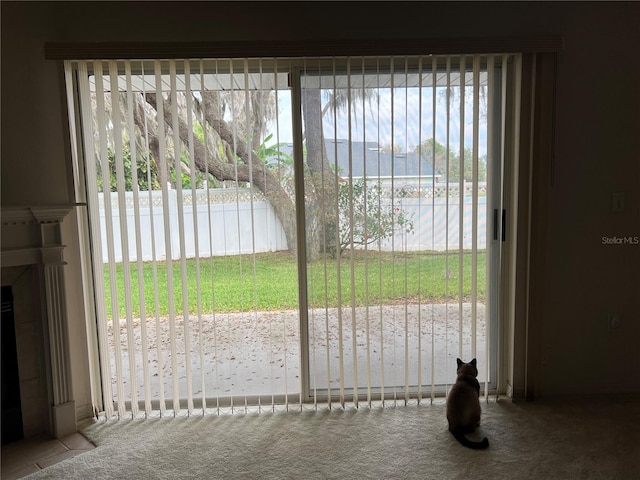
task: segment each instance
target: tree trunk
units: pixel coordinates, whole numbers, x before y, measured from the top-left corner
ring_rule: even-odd
[[[304,133],[307,150],[307,163],[310,173],[312,186],[314,191],[307,193],[307,198],[313,195],[313,203],[308,201],[309,206],[307,227],[308,259],[313,260],[321,254],[334,251],[336,241],[335,237],[337,218],[336,193],[336,174],[329,165],[326,154],[322,125],[322,114],[321,93],[320,89],[302,89],[302,98]]]

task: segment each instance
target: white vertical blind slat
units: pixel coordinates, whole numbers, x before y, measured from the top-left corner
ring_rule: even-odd
[[[237,188],[235,194],[236,212],[236,216],[238,251],[243,253],[242,246],[241,222],[240,213],[240,196]],[[228,66],[230,74],[230,82],[234,89],[238,91],[237,78],[233,61],[229,61]],[[236,122],[233,122],[232,129],[232,138],[233,150],[237,151],[238,143],[242,141],[238,134]],[[236,395],[232,384],[230,391],[231,397],[231,413],[235,412],[236,406]],[[238,339],[242,336],[242,332],[232,328],[229,322],[228,327],[231,332],[230,337]],[[239,274],[242,280],[245,274],[244,269],[244,259],[242,255],[239,258],[240,269]],[[232,94],[230,103],[232,112],[237,112],[237,98]],[[241,286],[239,292],[240,299],[244,298],[244,282],[241,280]],[[235,178],[239,179],[238,162],[234,162]],[[240,356],[243,356],[244,350],[244,344],[240,339]],[[243,396],[242,401],[246,404],[246,396]]]
[[[435,225],[435,206],[436,196],[435,192],[436,166],[436,128],[438,123],[437,112],[437,91],[438,69],[438,61],[437,57],[432,57],[431,68],[432,94],[431,100],[432,106],[431,116],[432,122],[431,136],[432,142],[431,156],[433,173],[431,184],[432,188],[432,197],[431,206],[432,210],[431,221],[431,225]],[[435,307],[433,303],[431,305],[431,359],[431,380],[430,401],[433,402],[436,394],[435,369],[436,360],[435,353]],[[435,228],[432,228],[431,244],[435,246]],[[445,282],[448,274],[445,266]],[[448,212],[446,212],[447,218],[446,223],[448,226]]]
[[[112,109],[114,162],[116,171],[116,184],[118,203],[118,212],[122,257],[123,284],[126,292],[131,292],[131,268],[129,258],[129,235],[127,221],[127,208],[124,169],[123,144],[121,120],[120,95],[118,84],[118,66],[116,61],[109,61],[109,76],[111,88],[111,105]],[[138,401],[135,349],[132,304],[130,295],[124,295],[126,327],[126,349],[128,353],[128,372],[123,372],[121,382],[125,382],[125,373],[129,377],[131,409],[134,416],[138,413],[137,399]],[[118,340],[120,340],[120,334],[118,329]]]
[[[372,361],[370,313],[369,286],[369,243],[365,242],[364,249],[366,258],[364,279],[365,291],[365,332],[367,372],[366,376],[367,380],[366,392],[368,406],[372,406]],[[361,63],[362,75],[362,79],[361,106],[362,112],[366,112],[366,74],[365,59],[363,58]],[[365,239],[368,238],[369,233],[368,229],[369,223],[369,212],[366,207],[369,204],[365,204],[364,219],[364,230],[363,234]],[[367,152],[366,142],[369,140],[366,134],[366,120],[363,119],[363,131],[365,136],[362,147],[363,149],[363,158],[366,158]],[[365,179],[368,178],[367,163],[365,160],[363,167],[363,175]],[[365,180],[364,184],[365,196],[368,195],[367,183]]]
[[[273,342],[274,322],[271,318],[269,321],[269,356],[271,368],[270,382],[271,386],[271,412],[275,411],[275,394],[273,369],[274,361],[274,344]],[[275,135],[276,145],[281,145],[280,128],[280,116],[278,113],[275,117]],[[278,181],[282,183],[281,173],[282,163],[282,159],[280,155],[278,155],[277,162]],[[273,81],[277,84],[278,74],[278,69],[277,62],[274,61]],[[279,109],[279,91],[276,87],[274,91],[274,101],[277,108]],[[285,383],[285,403],[288,403],[288,385]],[[270,75],[268,72],[264,74],[267,78],[267,82]],[[261,66],[261,82],[262,80],[262,64]],[[313,367],[311,372],[315,372],[315,367]],[[315,381],[313,381],[311,385],[315,385]],[[287,347],[285,342],[285,352]],[[313,333],[311,338],[314,338]],[[315,353],[312,358],[315,358]],[[266,170],[264,175],[266,176]]]
[[[303,356],[307,347],[309,375],[308,382],[309,391],[308,398],[314,409],[318,409],[320,400],[319,396],[322,389],[319,373],[321,369],[320,365],[324,360],[324,355],[328,349],[322,349],[323,341],[327,342],[329,331],[326,321],[328,316],[319,314],[320,308],[313,308],[309,301],[308,310],[308,339],[307,346],[300,342],[301,353],[299,363],[302,371],[304,367]],[[301,135],[300,143],[307,133],[303,121],[306,114],[304,100],[308,86],[304,82],[307,66],[304,58],[298,70],[292,69],[289,82],[293,88],[298,87],[300,108],[296,110],[297,95],[292,92],[292,110],[299,115],[299,126],[293,136],[294,143],[298,141],[297,132]],[[314,277],[310,275],[307,279],[308,298],[313,298],[318,290],[319,286]],[[304,382],[301,382],[301,403],[307,395],[304,391]],[[280,132],[280,122],[276,120],[276,133],[279,138]],[[330,375],[326,375],[328,379],[327,385],[328,397],[330,397]],[[324,202],[320,202],[320,206],[323,216],[326,211]],[[319,322],[323,316],[325,320],[324,333]],[[325,178],[322,174],[320,181],[325,186]],[[280,98],[276,88],[276,99]],[[326,234],[324,228],[320,235]],[[279,173],[279,180],[282,181],[282,177]],[[326,309],[326,301],[322,304]],[[296,201],[297,209],[300,202]],[[304,307],[300,306],[301,314]],[[331,400],[327,400],[328,406]],[[292,119],[293,123],[297,119]],[[329,367],[326,372],[330,372]],[[280,166],[280,157],[278,163]]]
[[[408,257],[404,254],[404,273],[403,277],[404,301],[404,367],[404,398],[405,404],[410,400],[410,372],[409,330],[408,279]],[[407,60],[405,57],[404,66],[404,100],[403,100],[405,124],[403,130],[408,132],[409,126],[409,108],[408,104],[409,100],[408,92],[409,84],[409,74]],[[402,151],[408,152],[408,142],[406,134],[404,145],[401,145]],[[408,172],[408,158],[405,154],[405,165],[404,171]],[[401,246],[401,251],[405,252],[406,248],[405,240]],[[402,206],[402,197],[399,202]],[[395,176],[395,171],[391,174]]]
[[[103,67],[102,62],[96,61],[94,65],[96,84],[96,95],[97,111],[96,117],[99,140],[99,157],[101,161],[101,172],[103,184],[103,199],[105,211],[105,220],[107,244],[107,250],[109,261],[109,285],[111,297],[111,312],[112,332],[111,336],[116,354],[115,363],[116,376],[115,380],[116,388],[116,399],[118,414],[121,416],[125,414],[124,387],[122,380],[122,363],[118,313],[119,309],[116,286],[117,282],[117,275],[115,263],[113,221],[110,186],[111,173],[109,169],[106,120],[105,115],[106,109],[103,84]]]
[[[465,361],[469,361],[471,359],[465,359],[463,351],[463,338],[464,334],[463,321],[463,303],[464,261],[464,239],[465,227],[464,223],[465,201],[465,132],[466,113],[465,109],[466,93],[466,57],[462,56],[460,60],[459,75],[460,75],[459,108],[459,123],[460,127],[459,140],[459,170],[458,201],[459,205],[458,224],[459,231],[458,238],[458,304],[458,356]]]
[[[214,334],[214,348],[217,353],[219,350],[218,337],[218,333],[222,328],[220,320],[221,316],[217,315],[217,301],[215,293],[215,288],[217,284],[214,265],[213,256],[211,258],[211,280],[213,295],[213,318],[212,318]],[[208,215],[209,237],[212,246],[214,234],[217,226],[213,224],[213,219],[212,215],[210,194],[208,190]],[[216,383],[220,381],[222,374],[221,370],[218,366],[218,362],[215,362],[215,369]],[[227,226],[226,217],[225,204],[223,204],[223,227],[226,231]],[[216,413],[220,414],[221,410],[220,399],[216,396]],[[215,60],[214,65],[215,77],[218,78],[219,65],[219,61]],[[225,235],[223,241],[225,257],[227,253],[227,239]],[[218,115],[221,116],[221,106],[218,100],[217,105]],[[206,113],[204,109],[206,108],[206,102],[203,106],[203,119],[206,120]],[[205,139],[208,132],[205,127]],[[204,90],[205,88],[203,82],[203,95],[205,94]],[[213,253],[213,246],[211,250]]]
[[[390,120],[390,146],[391,150],[390,161],[390,172],[392,172],[390,180],[391,200],[391,211],[394,212],[396,206],[395,189],[395,176],[394,176],[396,156],[395,150],[396,138],[395,134],[396,130],[395,112],[396,106],[395,75],[392,74],[395,72],[395,58],[391,58],[390,65],[390,110],[392,116]],[[397,356],[397,332],[396,309],[394,305],[392,309],[392,326],[393,352],[392,369],[394,378],[397,378],[398,365],[399,363]],[[393,404],[396,406],[398,390],[397,382],[392,386],[393,398]],[[392,279],[394,286],[396,282],[396,266],[394,261],[392,269]],[[394,235],[391,239],[391,249],[394,253],[396,249],[396,240]]]
[[[384,328],[385,322],[382,302],[379,302],[378,310],[379,312],[378,319],[380,331],[380,341],[379,345],[380,355],[380,392],[382,405],[385,406],[385,363],[385,341],[386,337]],[[377,144],[381,145],[381,101],[380,97],[381,89],[381,71],[380,58],[376,58],[376,96],[377,100],[376,105],[376,110]],[[378,255],[378,273],[379,295],[381,298],[383,281],[382,266],[382,255]],[[382,163],[380,157],[380,151],[376,151],[377,178],[381,176]],[[377,201],[377,208],[381,208],[382,199],[378,196]],[[381,220],[378,216],[378,227],[379,229]]]
[[[423,357],[422,310],[423,269],[421,264],[418,279],[418,312],[417,335],[418,340],[417,355],[417,398],[419,404],[422,401],[423,393]],[[418,67],[417,67],[419,79],[418,88],[418,126],[419,130],[418,139],[418,157],[422,159],[423,153],[423,139],[422,135],[423,123],[423,57],[421,56],[418,61]],[[417,188],[420,195],[423,190],[423,175],[425,175],[421,161],[418,168],[419,179]],[[419,203],[418,210],[418,219],[423,217],[422,202]],[[435,162],[433,167],[435,171]]]
[[[339,367],[339,399],[340,405],[344,407],[346,401],[345,394],[345,353],[343,333],[343,310],[342,305],[343,301],[342,294],[342,273],[341,256],[339,253],[336,258],[337,306],[338,325],[337,323],[339,345],[338,349]],[[334,141],[335,157],[336,161],[335,166],[336,172],[339,172],[338,161],[338,138],[337,133],[338,129],[337,122],[337,103],[335,100],[333,104],[334,112],[334,122],[333,129],[335,133]],[[334,99],[338,96],[337,84],[336,59],[332,59],[333,91]],[[339,229],[336,225],[336,248],[340,250],[341,244],[341,239],[339,235]],[[337,212],[339,209],[339,200],[337,194],[335,206]],[[337,177],[335,184],[336,193],[340,190]]]
[[[445,306],[445,371],[446,369],[446,361],[449,357],[449,300],[450,296],[449,285],[450,272],[449,263],[450,256],[449,251],[449,221],[450,193],[450,175],[451,171],[450,164],[451,159],[450,156],[451,146],[450,142],[451,120],[451,103],[453,93],[451,89],[451,58],[447,56],[446,63],[446,114],[445,167],[446,172],[445,176],[446,180],[445,195],[446,199],[445,208],[446,224],[445,231]],[[447,378],[446,385],[450,384]]]
[[[142,364],[144,393],[143,394],[145,415],[151,414],[151,397],[149,363],[148,335],[146,321],[146,302],[143,257],[142,236],[139,180],[138,175],[139,153],[136,139],[137,137],[134,124],[134,108],[136,108],[133,92],[131,66],[131,62],[126,60],[125,65],[126,93],[125,91],[127,110],[126,114],[127,124],[127,134],[129,138],[129,148],[131,156],[131,165],[135,168],[131,168],[132,182],[132,193],[134,216],[136,264],[137,272],[139,307],[139,314]],[[137,406],[137,400],[132,400],[132,408],[135,417]],[[130,338],[129,344],[132,350],[136,349],[134,339]]]
[[[184,68],[187,135],[187,150],[189,166],[189,175],[191,186],[191,211],[193,226],[194,249],[195,259],[196,279],[200,279],[200,257],[198,231],[198,209],[196,177],[195,172],[194,148],[193,99],[191,85],[191,65],[189,61],[184,61]],[[187,397],[187,408],[189,413],[194,412],[194,399],[193,388],[191,332],[191,319],[188,294],[182,294],[185,307],[184,329],[185,341],[185,362]],[[202,325],[202,313],[200,280],[196,281],[196,313],[198,321],[198,325]],[[183,292],[187,292],[187,286],[188,275],[186,271],[186,248],[183,254],[185,261],[185,268],[183,272]],[[199,369],[203,367],[203,360],[201,356]]]
[[[158,149],[162,203],[163,228],[165,247],[165,264],[167,279],[167,288],[168,294],[167,299],[169,318],[165,321],[169,322],[169,341],[172,348],[170,354],[171,362],[175,358],[172,339],[175,335],[175,307],[173,294],[173,276],[171,235],[169,208],[169,190],[168,185],[170,176],[168,171],[166,155],[166,142],[165,131],[162,72],[160,61],[154,61],[156,107],[157,115]],[[158,366],[160,414],[165,416],[166,408],[164,370],[165,364],[163,360],[162,341],[162,319],[156,314],[156,325]],[[156,283],[156,298],[158,298],[157,285]]]
[[[293,179],[294,198],[297,238],[302,242],[306,238],[300,223],[305,212],[304,195],[298,194],[305,191],[304,175],[300,175],[303,165],[300,159],[304,157],[303,140],[304,136],[302,103],[304,98],[302,81],[300,70],[305,70],[306,66],[304,62],[295,66],[288,62],[289,84],[292,88],[289,97],[291,104],[291,132],[293,143],[292,147],[293,165],[287,170],[294,172]],[[311,385],[307,374],[310,363],[308,358],[310,333],[308,326],[308,318],[314,319],[314,314],[304,310],[309,306],[303,299],[309,299],[309,289],[314,283],[303,277],[306,271],[306,247],[301,243],[297,250],[297,279],[300,284],[306,286],[298,291],[299,309],[297,321],[299,329],[299,346],[301,354],[297,360],[300,368],[300,388],[299,403],[308,400]],[[288,410],[289,392],[285,392],[285,409]],[[283,333],[287,329],[283,327]]]
[[[172,122],[170,126],[173,136],[173,154],[178,226],[180,267],[180,282],[182,289],[182,304],[176,307],[182,306],[183,322],[188,323],[187,289],[185,244],[184,235],[184,209],[182,187],[181,143],[179,127],[176,60],[169,60],[170,86],[169,97],[171,109]],[[180,382],[178,354],[177,317],[175,312],[170,317],[170,331],[172,378],[173,392],[172,397],[174,415],[180,411]],[[173,270],[171,258],[168,262],[168,268]],[[168,291],[173,292],[173,284]]]
[[[473,59],[473,116],[472,179],[472,259],[471,275],[472,279],[471,292],[471,354],[470,358],[476,358],[477,340],[477,323],[478,277],[477,273],[478,263],[478,220],[479,216],[478,207],[478,188],[479,150],[480,88],[480,57],[476,54]]]
[[[348,180],[350,189],[349,208],[349,261],[350,295],[349,301],[351,306],[351,348],[353,375],[353,401],[356,407],[358,406],[358,389],[359,385],[358,381],[357,328],[357,320],[355,304],[355,271],[354,264],[355,260],[354,227],[354,215],[353,192],[354,181],[353,174],[353,153],[352,108],[351,61],[347,65],[347,103],[346,108],[347,112],[348,132],[348,161],[349,169]]]
[[[98,184],[95,180],[98,175],[95,159],[99,155],[94,139],[94,122],[87,119],[93,119],[92,104],[89,81],[88,62],[78,62],[78,78],[80,98],[80,113],[83,119],[82,126],[83,149],[87,160],[84,163],[87,193],[87,206],[89,213],[91,231],[93,236],[101,236],[100,216],[98,205]],[[105,321],[98,321],[97,326],[100,374],[103,379],[111,379],[111,369],[108,344],[107,326]],[[94,273],[93,278],[95,292],[104,292],[106,287],[102,273],[104,269],[102,262],[102,242],[96,242],[92,246],[94,253],[92,260]],[[102,381],[103,403],[103,407],[108,416],[113,414],[113,393],[111,380]],[[97,319],[106,319],[106,303],[104,295],[96,294],[94,299]]]
[[[156,245],[157,240],[155,222],[153,221],[155,212],[153,201],[152,182],[151,151],[149,137],[149,118],[144,105],[147,99],[146,82],[143,82],[140,102],[142,103],[141,111],[143,116],[143,131],[141,133],[146,159],[145,165],[146,169],[147,196],[150,231],[151,257],[152,277],[151,284],[153,287],[153,317],[155,320],[155,329],[156,337],[159,338],[160,312],[158,293],[158,257]],[[162,352],[157,345],[155,362],[158,372],[156,375],[160,379],[159,386],[159,398],[163,399],[162,364]],[[145,391],[150,395],[152,381],[150,376],[145,376]],[[142,338],[142,348],[149,352],[151,361],[152,350],[148,345],[147,336]],[[151,413],[151,400],[149,396],[145,400],[145,410],[147,416]],[[142,332],[148,332],[147,317],[141,317],[142,328]],[[141,71],[144,78],[145,75],[145,64],[141,63]],[[160,406],[162,409],[162,400]]]
[[[206,127],[205,97],[204,70],[203,60],[200,60],[199,65],[200,93],[202,101],[201,109],[202,111],[199,120],[203,130],[204,157],[205,169],[204,175],[205,181],[207,204],[207,237],[209,241],[209,252],[213,252],[213,242],[211,232],[211,201],[209,181],[209,158],[208,143],[209,133]],[[205,334],[204,331],[204,321],[201,310],[201,303],[202,299],[200,290],[201,282],[198,282],[199,308],[200,308],[198,318],[199,337],[200,379],[201,398],[203,415],[207,410],[207,394],[205,368],[204,343]],[[200,260],[198,254],[197,268],[199,280],[204,278],[200,273]],[[213,272],[213,255],[211,255],[209,264]],[[214,348],[216,344],[215,331],[214,328]],[[217,365],[214,371],[217,377]],[[213,284],[213,277],[211,281]]]
[[[258,317],[257,280],[256,242],[255,240],[256,230],[256,213],[254,207],[254,168],[253,170],[254,161],[261,161],[257,158],[254,159],[254,152],[251,145],[248,152],[249,158],[249,188],[251,193],[250,198],[250,219],[251,231],[252,263],[253,303],[253,311],[251,316],[253,320],[253,330],[257,329]],[[249,69],[248,60],[244,59],[244,72],[243,70],[245,90],[245,107],[244,112],[246,125],[251,125],[252,121],[252,115],[254,106],[251,100],[251,93],[249,89]],[[245,395],[245,412],[247,409],[247,399]],[[262,115],[262,112],[258,111],[256,115]],[[287,377],[285,366],[285,378]],[[253,348],[257,348],[254,344]]]

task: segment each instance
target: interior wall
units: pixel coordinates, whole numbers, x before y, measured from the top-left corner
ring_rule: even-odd
[[[536,390],[541,395],[573,393],[640,391],[640,375],[630,375],[627,366],[640,345],[640,245],[604,245],[602,237],[640,237],[640,143],[640,71],[638,26],[640,22],[640,3],[436,2],[193,2],[1,2],[2,39],[2,206],[56,204],[74,202],[71,163],[64,123],[66,115],[59,65],[44,59],[44,43],[52,41],[181,41],[354,39],[419,38],[474,36],[490,37],[563,35],[565,46],[558,58],[555,154],[552,185],[543,185],[539,194],[546,195],[545,232],[542,304],[537,318],[528,318],[529,325],[539,329],[539,344],[529,346],[541,353]],[[77,227],[66,219],[67,294],[73,304],[69,307],[72,356],[74,364],[86,358],[86,346]],[[90,397],[86,369],[74,367],[74,388],[78,399]],[[611,213],[611,194],[625,192],[625,211]],[[607,314],[618,313],[621,321],[618,330],[608,331]]]
[[[547,191],[549,209],[546,242],[546,282],[543,325],[543,386],[544,390],[577,393],[640,389],[640,376],[630,378],[626,367],[640,346],[640,159],[640,58],[637,53],[640,43],[638,32],[640,4],[613,5],[616,18],[609,19],[609,4],[577,8],[572,20],[562,28],[567,44],[558,61],[556,152],[552,170],[553,184]],[[625,193],[624,211],[612,212],[612,194]],[[620,327],[614,330],[609,329],[608,316],[614,313],[620,314]],[[613,238],[630,238],[631,243],[604,243]]]

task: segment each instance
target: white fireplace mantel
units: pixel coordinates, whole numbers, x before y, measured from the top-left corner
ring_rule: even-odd
[[[35,265],[41,268],[43,286],[46,304],[43,309],[48,332],[49,352],[48,362],[50,366],[51,378],[49,397],[50,417],[53,435],[58,438],[74,433],[77,429],[70,368],[68,324],[64,276],[64,249],[61,226],[64,219],[77,204],[66,205],[10,207],[2,207],[1,214],[2,237],[1,258],[1,267],[9,267]]]

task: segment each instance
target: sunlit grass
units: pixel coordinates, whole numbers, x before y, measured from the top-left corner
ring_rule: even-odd
[[[111,318],[112,293],[114,289],[120,319],[126,316],[126,301],[130,302],[133,317],[141,316],[140,284],[143,292],[145,316],[162,315],[168,315],[171,310],[180,316],[185,310],[194,315],[199,309],[202,313],[262,310],[285,310],[298,308],[298,276],[296,258],[288,253],[268,253],[264,254],[206,258],[198,261],[190,259],[185,262],[187,286],[186,298],[183,294],[181,262],[143,262],[143,281],[138,283],[137,263],[130,264],[131,291],[125,293],[123,264],[117,264],[116,281],[112,288],[107,264],[104,268],[107,314]],[[470,297],[472,293],[472,253],[440,253],[426,252],[398,254],[357,251],[347,251],[340,261],[329,258],[308,264],[308,298],[311,307],[334,307],[340,304],[344,306],[402,302],[458,300],[460,290],[459,261],[462,256],[462,298]],[[485,253],[477,253],[477,296],[483,300],[485,293]],[[172,288],[168,287],[169,268],[172,274]],[[157,282],[158,297],[156,303],[154,286]],[[342,288],[338,289],[338,269]]]

